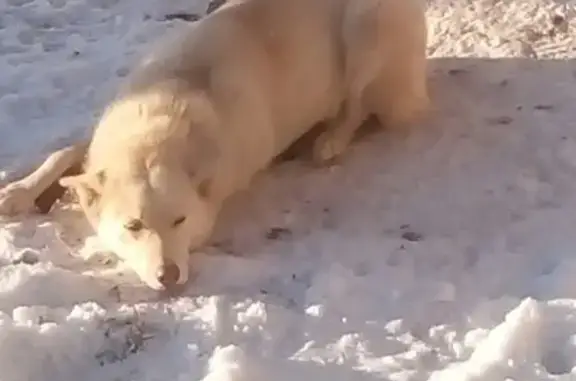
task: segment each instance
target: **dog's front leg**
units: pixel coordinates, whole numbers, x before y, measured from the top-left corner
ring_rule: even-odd
[[[35,171],[23,178],[15,181],[0,190],[0,215],[7,215],[11,216],[26,213],[30,213],[37,209],[42,213],[47,213],[55,202],[64,192],[64,188],[58,185],[58,181],[63,175],[72,174],[80,171],[83,160],[87,150],[88,143],[83,143],[66,147],[51,154]]]

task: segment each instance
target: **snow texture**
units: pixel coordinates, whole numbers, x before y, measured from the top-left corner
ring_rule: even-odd
[[[212,244],[193,258],[194,277],[184,295],[166,300],[139,285],[114,258],[101,250],[75,206],[62,206],[48,216],[1,222],[0,233],[0,381],[191,381],[325,381],[545,381],[576,380],[576,70],[576,3],[548,0],[432,0],[428,2],[430,79],[436,110],[432,118],[411,130],[375,132],[356,142],[340,167],[319,169],[299,160],[281,163],[256,181],[250,191],[237,197],[225,212]],[[7,178],[28,168],[53,149],[88,134],[92,124],[135,58],[164,32],[188,22],[164,16],[177,11],[203,15],[209,1],[169,0],[1,0],[0,15],[0,167]]]

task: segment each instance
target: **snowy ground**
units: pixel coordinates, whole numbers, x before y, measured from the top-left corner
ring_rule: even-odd
[[[5,222],[0,229],[0,381],[97,381],[160,380],[248,381],[346,380],[433,381],[576,380],[576,51],[576,5],[548,0],[486,1],[434,0],[429,4],[431,84],[438,111],[432,120],[406,133],[374,133],[356,144],[340,168],[316,169],[299,160],[278,165],[230,204],[211,248],[193,258],[196,275],[185,296],[165,301],[134,283],[130,273],[118,272],[117,263],[101,254],[74,206],[58,210],[47,217]],[[93,119],[136,54],[169,27],[183,21],[162,21],[165,14],[188,9],[200,15],[208,3],[189,0],[0,0],[0,166],[7,174],[19,172],[51,149],[87,133]]]

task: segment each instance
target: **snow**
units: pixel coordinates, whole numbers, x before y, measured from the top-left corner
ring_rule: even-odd
[[[431,119],[412,130],[372,133],[354,144],[341,167],[315,169],[302,160],[281,163],[256,181],[250,191],[235,198],[226,210],[212,245],[193,257],[194,277],[184,295],[166,299],[143,287],[114,258],[101,250],[75,205],[63,205],[48,216],[3,221],[0,230],[0,381],[152,380],[255,381],[273,380],[506,381],[575,380],[576,374],[576,141],[575,40],[570,32],[575,27],[576,3],[547,0],[487,1],[431,0],[427,6],[430,28],[431,84],[437,110]],[[28,168],[51,150],[84,135],[134,58],[166,30],[184,24],[181,20],[162,21],[166,13],[181,11],[201,14],[209,1],[95,0],[2,0],[0,6],[0,167],[7,178]]]

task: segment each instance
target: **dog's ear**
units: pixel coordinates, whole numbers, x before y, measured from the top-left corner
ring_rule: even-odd
[[[62,177],[59,181],[59,184],[63,187],[68,189],[74,192],[82,205],[90,206],[97,200],[102,193],[102,191],[106,177],[104,171],[100,171],[96,173],[86,173],[78,175]]]

